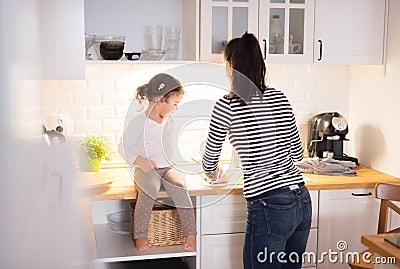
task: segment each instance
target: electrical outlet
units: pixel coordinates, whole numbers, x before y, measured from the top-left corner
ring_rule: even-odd
[[[58,115],[54,114],[56,115],[52,115],[52,127],[51,125],[52,130],[53,130],[57,131],[61,133],[65,132],[66,122],[65,117],[66,119],[65,115]]]

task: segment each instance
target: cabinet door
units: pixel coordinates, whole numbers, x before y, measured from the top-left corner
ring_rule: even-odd
[[[234,234],[230,234],[212,235],[201,236],[201,249],[200,253],[201,257],[201,264],[200,268],[205,269],[215,268],[224,269],[238,269],[243,268],[243,251],[244,233],[238,233]]]
[[[42,68],[43,74],[42,79],[51,80],[61,80],[70,79],[77,80],[85,78],[85,63],[84,56],[85,52],[84,41],[84,0],[71,0],[67,1],[57,0],[40,0],[40,18],[42,53]]]
[[[256,35],[258,34],[258,12],[258,0],[202,0],[201,4],[200,51],[200,61],[215,62],[222,63],[222,58],[221,53],[227,42],[233,38],[240,37],[247,31]]]
[[[355,252],[361,252],[367,248],[361,244],[361,235],[368,234],[373,234],[377,232],[377,228],[379,211],[379,200],[373,196],[374,189],[346,189],[344,190],[334,190],[320,191],[319,215],[318,234],[318,258],[320,258],[323,252],[328,253],[336,252],[339,254],[332,257],[340,258],[341,254],[345,259],[346,253]],[[322,263],[318,264],[319,269],[343,268],[347,267],[347,261],[339,262],[329,261],[329,257],[325,254]]]
[[[313,51],[313,35],[314,13],[314,0],[260,0],[259,33],[259,41],[265,55],[268,63],[312,63]]]
[[[385,0],[317,0],[315,10],[315,20],[314,61],[317,63],[340,64],[382,64],[383,60],[384,29],[385,21]]]
[[[318,212],[319,202],[318,191],[316,190],[312,191],[309,191],[312,203],[312,219],[311,228],[316,228],[318,225]]]
[[[214,195],[201,197],[201,207],[200,211],[201,215],[201,234],[212,234],[227,233],[244,232],[246,224],[246,201],[240,193],[239,195],[230,195],[222,196]]]

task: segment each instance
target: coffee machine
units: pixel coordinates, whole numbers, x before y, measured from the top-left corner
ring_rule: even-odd
[[[315,157],[324,158],[328,157],[329,153],[333,153],[333,159],[351,161],[358,164],[358,158],[350,157],[343,153],[343,141],[347,141],[346,136],[348,132],[348,124],[345,118],[337,112],[328,112],[315,115],[315,116],[310,119],[310,124],[308,146],[309,157]]]

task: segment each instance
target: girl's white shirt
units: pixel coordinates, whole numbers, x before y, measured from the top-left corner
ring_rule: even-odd
[[[134,162],[139,155],[152,160],[156,162],[158,168],[163,168],[171,166],[174,162],[173,157],[173,148],[174,142],[172,133],[173,121],[170,116],[163,124],[158,123],[151,119],[143,112],[142,112],[129,121],[123,135],[123,154],[128,164],[134,166]]]

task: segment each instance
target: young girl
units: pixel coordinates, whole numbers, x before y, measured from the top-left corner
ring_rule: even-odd
[[[173,200],[176,207],[185,232],[186,238],[183,248],[188,251],[195,251],[195,239],[196,229],[194,212],[190,197],[185,187],[184,175],[173,168],[172,155],[172,145],[173,141],[171,135],[172,121],[167,119],[175,111],[183,96],[184,90],[180,82],[175,78],[165,73],[161,73],[155,76],[146,84],[137,88],[135,97],[141,106],[146,99],[148,103],[147,108],[132,119],[128,124],[123,136],[123,154],[128,164],[135,166],[135,173],[134,177],[135,183],[138,188],[138,193],[134,213],[134,238],[137,249],[142,252],[153,246],[147,241],[148,231],[148,226],[153,206],[161,186],[165,189]]]
[[[286,268],[301,269],[301,258],[307,243],[311,222],[311,198],[301,175],[293,163],[302,159],[303,152],[293,112],[288,100],[283,93],[273,88],[269,88],[265,84],[266,69],[258,41],[252,34],[245,33],[241,38],[231,40],[227,45],[224,52],[228,76],[231,83],[230,93],[218,100],[212,113],[209,133],[203,158],[203,167],[206,174],[211,180],[215,180],[218,171],[218,162],[221,146],[228,132],[230,141],[238,153],[244,172],[244,187],[243,192],[247,202],[247,221],[243,254],[244,269],[267,268],[271,269]],[[290,259],[292,253],[300,260]],[[282,260],[282,255],[270,255],[282,253],[286,254]]]

